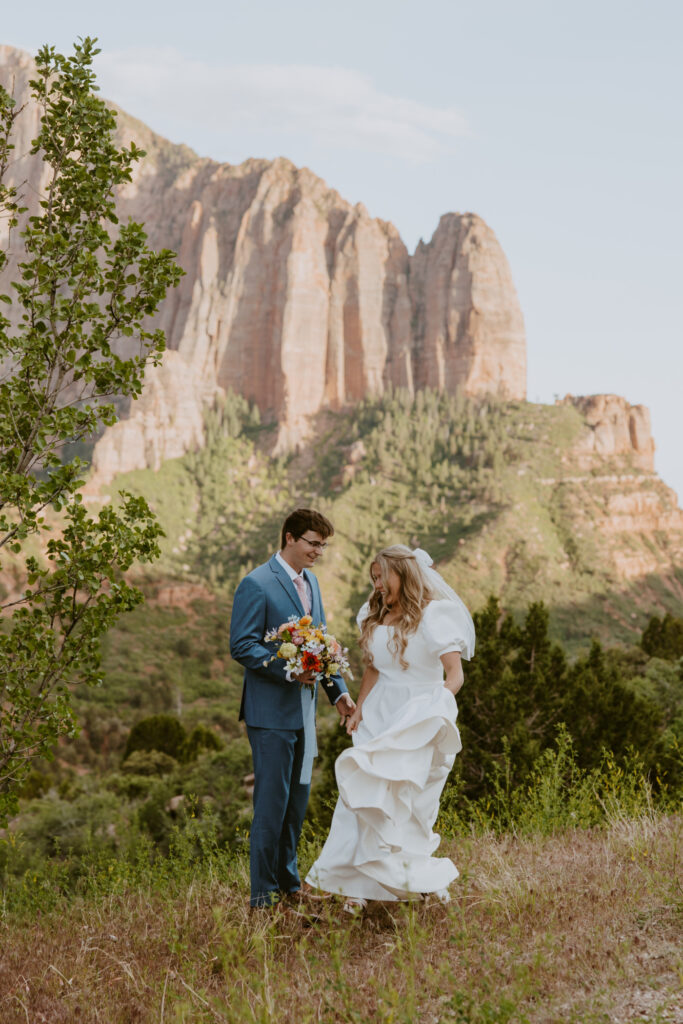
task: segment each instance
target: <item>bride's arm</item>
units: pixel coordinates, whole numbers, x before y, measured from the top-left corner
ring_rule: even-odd
[[[446,675],[444,684],[446,688],[452,692],[454,696],[458,693],[464,682],[464,676],[460,651],[452,651],[442,655],[441,660],[445,670]]]
[[[357,729],[362,719],[362,706],[365,700],[377,681],[379,673],[373,666],[367,666],[364,671],[357,701],[356,707],[353,713],[346,721],[347,734],[351,735]]]

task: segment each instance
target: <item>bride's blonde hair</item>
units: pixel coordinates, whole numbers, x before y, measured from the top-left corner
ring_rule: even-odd
[[[378,567],[385,589],[385,594],[374,589],[369,601],[369,612],[361,626],[360,644],[365,663],[371,666],[372,658],[370,650],[371,639],[377,626],[383,623],[390,611],[399,610],[399,619],[393,623],[393,635],[388,648],[398,657],[401,666],[404,670],[408,664],[404,656],[409,636],[417,630],[425,607],[434,597],[412,550],[404,545],[394,545],[381,550],[373,559],[370,567],[371,579],[373,565]],[[395,572],[399,579],[399,589],[396,606],[391,608],[386,604],[386,590],[390,571]]]

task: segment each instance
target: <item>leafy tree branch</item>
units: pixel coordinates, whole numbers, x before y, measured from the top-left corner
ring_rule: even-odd
[[[64,445],[88,438],[117,419],[112,397],[140,395],[146,363],[158,363],[165,346],[164,334],[150,325],[169,287],[177,285],[182,273],[172,252],[150,250],[143,226],[132,221],[120,225],[116,212],[116,190],[132,179],[133,165],[145,155],[134,143],[120,148],[115,141],[116,115],[98,96],[92,61],[98,52],[93,39],[84,38],[67,57],[46,46],[38,52],[30,99],[42,110],[40,129],[30,148],[47,169],[47,183],[33,211],[24,207],[16,185],[7,184],[16,124],[24,109],[0,87],[0,217],[5,221],[7,242],[19,230],[23,254],[10,294],[0,294],[8,313],[0,316],[0,554],[22,572],[27,586],[20,596],[5,594],[0,632],[0,819],[16,807],[16,789],[35,757],[48,755],[58,737],[75,733],[68,688],[75,682],[99,684],[99,639],[117,617],[143,599],[122,575],[136,562],[157,558],[160,529],[144,500],[121,493],[119,508],[107,506],[92,518],[81,501],[84,465],[78,458],[62,461]],[[59,535],[49,536],[54,512],[63,515]],[[0,249],[0,273],[8,264],[8,252]]]

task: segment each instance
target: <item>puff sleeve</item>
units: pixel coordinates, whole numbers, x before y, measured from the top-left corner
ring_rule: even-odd
[[[439,657],[450,652],[460,652],[464,659],[468,660],[474,655],[475,641],[475,634],[473,622],[464,604],[457,604],[448,600],[438,600],[430,602],[423,612],[422,627],[427,645],[431,652]]]
[[[362,606],[359,611],[356,617],[357,626],[359,630],[362,628],[362,624],[365,619],[369,613],[369,603],[367,600]]]

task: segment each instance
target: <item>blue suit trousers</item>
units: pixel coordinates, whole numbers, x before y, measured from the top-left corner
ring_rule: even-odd
[[[304,729],[278,729],[247,726],[247,732],[252,751],[255,779],[253,802],[254,811],[250,840],[251,907],[269,906],[277,902],[283,894],[295,892],[301,888],[297,865],[297,846],[308,802],[310,785],[299,783],[304,753]]]

